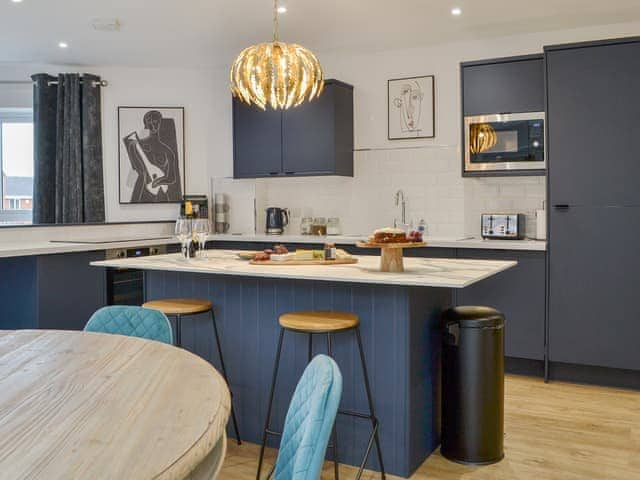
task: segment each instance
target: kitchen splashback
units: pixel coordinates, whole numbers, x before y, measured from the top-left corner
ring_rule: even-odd
[[[259,192],[257,204],[259,212],[272,205],[290,208],[291,220],[287,233],[298,234],[302,216],[341,217],[344,234],[362,234],[392,223],[394,218],[399,218],[400,209],[394,205],[394,194],[400,188],[406,193],[407,219],[417,221],[423,218],[427,221],[427,235],[441,237],[480,236],[480,214],[486,212],[523,213],[527,215],[527,231],[532,232],[535,224],[534,211],[540,207],[545,195],[545,182],[543,177],[490,178],[486,179],[462,179],[460,172],[458,147],[435,146],[412,149],[375,150],[355,152],[355,177],[313,177],[233,181],[229,178],[224,181],[245,185],[245,189]],[[253,212],[247,207],[244,217],[252,218]]]

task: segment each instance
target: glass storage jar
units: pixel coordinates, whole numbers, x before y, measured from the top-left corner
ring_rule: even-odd
[[[311,235],[312,233],[313,220],[312,217],[303,217],[301,221],[300,231],[302,235]]]
[[[325,217],[317,217],[313,219],[312,232],[313,235],[326,236],[327,232],[327,221]]]
[[[341,226],[340,219],[337,217],[331,217],[328,219],[327,228],[327,235],[341,235],[342,231],[341,230]]]

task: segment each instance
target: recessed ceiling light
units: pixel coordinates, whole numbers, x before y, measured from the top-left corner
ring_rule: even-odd
[[[287,8],[284,6],[279,6],[277,9],[278,13],[283,14],[287,12]]]
[[[58,48],[64,49],[68,48],[68,44],[65,42],[59,42],[58,46],[60,47]]]
[[[20,3],[24,0],[10,0],[14,3]]]
[[[458,7],[453,7],[451,11],[451,14],[455,16],[460,16],[462,13],[462,9]]]

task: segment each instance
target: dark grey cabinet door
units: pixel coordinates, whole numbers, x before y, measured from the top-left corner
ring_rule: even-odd
[[[234,152],[234,178],[248,178],[263,177],[280,174],[282,170],[282,113],[268,108],[266,112],[254,106],[249,106],[234,98],[233,103],[233,130]]]
[[[38,328],[45,329],[82,330],[90,317],[97,309],[106,305],[106,273],[104,268],[90,267],[90,261],[104,260],[104,252],[83,252],[53,255],[45,255],[37,257],[38,311]]]
[[[640,205],[640,190],[637,185],[640,174],[640,150],[637,143],[640,138],[640,42],[617,44],[613,43],[579,48],[551,49],[546,52],[548,108],[547,112],[550,197],[551,205],[563,204],[586,205]]]
[[[551,361],[626,369],[640,370],[640,310],[637,305],[640,294],[640,207],[572,207],[567,210],[552,210],[550,220],[549,344]]]
[[[546,252],[475,250],[458,250],[458,258],[497,260],[516,260],[518,265],[493,277],[474,284],[457,292],[457,305],[484,305],[496,308],[505,314],[506,319],[505,336],[505,355],[511,357],[539,360],[544,360],[546,301]]]
[[[330,173],[334,170],[335,160],[334,140],[335,136],[335,88],[329,84],[320,97],[310,102],[288,110],[283,113],[283,173],[288,174]]]
[[[512,59],[490,60],[486,62],[468,62],[462,64],[463,102],[463,112],[465,116],[487,114],[544,111],[544,68],[543,55],[538,56],[518,57]]]

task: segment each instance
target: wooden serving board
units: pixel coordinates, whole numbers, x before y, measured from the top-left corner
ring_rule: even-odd
[[[385,243],[363,242],[358,242],[357,246],[361,248],[369,248],[394,249],[415,248],[428,246],[426,242],[414,242],[392,243]]]
[[[324,260],[317,259],[311,260],[299,260],[277,261],[268,260],[266,261],[261,261],[251,260],[249,263],[253,265],[286,266],[315,265],[340,265],[353,264],[358,263],[358,259],[354,258],[348,259]]]

